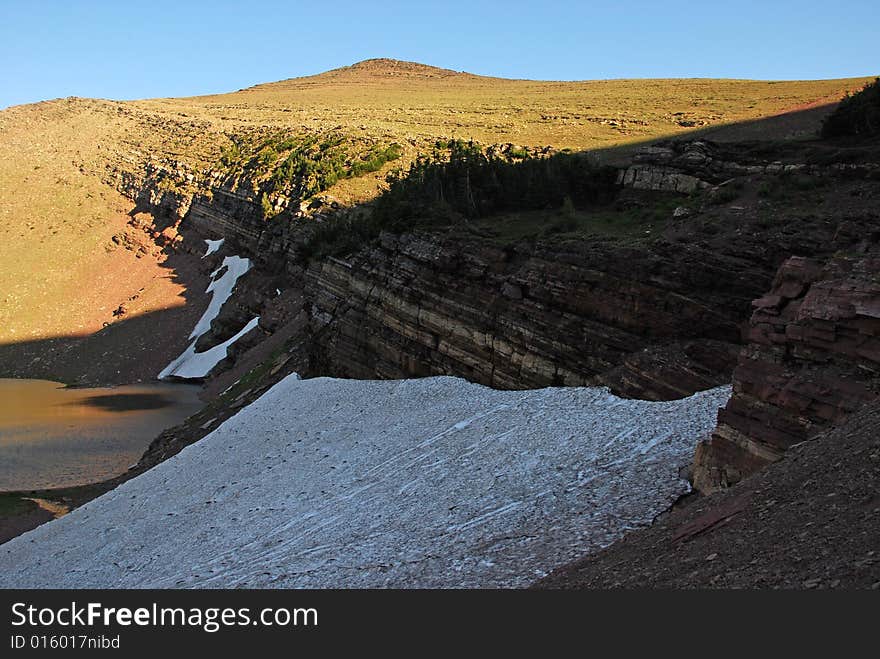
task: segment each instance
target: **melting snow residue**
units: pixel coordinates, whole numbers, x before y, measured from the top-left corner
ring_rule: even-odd
[[[223,359],[227,356],[227,348],[258,325],[259,315],[247,323],[237,334],[223,342],[201,353],[195,351],[196,341],[193,341],[183,353],[160,373],[159,378],[166,378],[172,375],[181,378],[199,378],[204,377]]]
[[[213,240],[206,239],[207,249],[205,253],[202,258],[205,258],[210,255],[218,251],[223,244],[225,239]]]
[[[249,259],[236,256],[227,256],[219,268],[211,274],[212,280],[206,290],[212,297],[208,307],[196,325],[189,337],[192,341],[186,350],[159,373],[158,378],[162,379],[174,376],[182,378],[196,378],[205,377],[216,364],[226,357],[226,348],[257,325],[259,317],[253,319],[240,331],[230,339],[201,353],[195,352],[195,346],[200,336],[209,330],[212,322],[220,312],[223,305],[231,295],[237,280],[252,267]],[[225,269],[221,277],[216,276]],[[210,243],[215,241],[208,241],[210,254]]]
[[[690,460],[696,441],[713,428],[717,410],[730,396],[727,386],[674,402],[620,400],[601,388],[552,388],[530,391],[497,391],[448,377],[401,381],[301,380],[291,376],[177,456],[63,517],[0,546],[0,587],[226,587],[512,587],[526,585],[556,566],[611,543],[628,530],[648,523],[690,488],[677,471]]]

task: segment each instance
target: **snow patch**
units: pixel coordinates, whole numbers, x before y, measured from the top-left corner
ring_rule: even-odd
[[[195,352],[195,346],[199,338],[210,329],[212,321],[219,315],[223,305],[231,295],[236,283],[251,267],[250,259],[234,256],[227,256],[223,262],[211,275],[212,280],[205,292],[213,294],[208,307],[189,336],[192,341],[188,348],[159,373],[158,378],[163,379],[173,376],[181,378],[196,378],[205,377],[216,364],[226,357],[226,349],[242,336],[255,327],[260,317],[252,319],[232,338],[201,353]],[[222,276],[217,276],[223,270]],[[205,241],[210,243],[219,241]]]
[[[251,263],[249,259],[236,256],[227,256],[223,262],[211,275],[212,280],[206,289],[206,293],[213,293],[211,302],[191,333],[189,338],[196,339],[209,330],[212,322],[219,314],[223,305],[231,295],[237,280],[250,269]],[[225,273],[217,279],[214,278],[226,267]]]
[[[349,587],[520,587],[563,563],[616,541],[628,529],[645,526],[690,488],[678,475],[679,467],[690,461],[696,442],[714,427],[717,410],[731,395],[727,386],[676,401],[656,402],[617,399],[601,388],[552,388],[528,391],[497,391],[446,376],[407,381],[360,381],[325,378],[302,380],[291,375],[198,442],[158,466],[64,516],[0,546],[0,588]]]
[[[218,251],[223,244],[225,239],[213,240],[206,239],[207,249],[205,253],[202,258],[205,258],[210,255]]]
[[[237,334],[223,342],[201,353],[195,351],[195,341],[176,359],[172,362],[160,373],[159,378],[161,379],[173,376],[180,378],[203,378],[221,361],[227,356],[227,348],[258,325],[259,316],[249,321]]]

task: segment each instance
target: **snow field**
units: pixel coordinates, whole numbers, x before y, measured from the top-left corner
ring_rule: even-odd
[[[645,525],[690,488],[679,476],[680,467],[690,462],[696,442],[714,427],[717,409],[729,399],[730,387],[720,387],[679,401],[653,402],[619,399],[602,388],[552,388],[529,391],[497,391],[449,377],[396,381],[361,381],[324,378],[301,380],[292,374],[204,438],[162,464],[63,517],[0,546],[0,587],[110,588],[231,587],[514,587],[527,585],[556,566],[615,541],[628,530]]]

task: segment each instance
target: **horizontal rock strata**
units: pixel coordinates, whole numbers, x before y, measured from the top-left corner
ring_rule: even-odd
[[[619,250],[580,243],[508,250],[469,238],[384,234],[379,247],[346,260],[328,259],[309,268],[304,278],[325,372],[342,377],[372,377],[393,378],[452,373],[497,388],[530,388],[554,385],[582,385],[650,345],[689,339],[693,371],[718,371],[707,365],[731,362],[727,348],[701,350],[693,341],[737,342],[740,333],[736,322],[737,294],[717,281],[708,268],[643,253],[629,260]],[[673,398],[685,395],[670,382],[654,381],[630,377],[629,392],[649,398]],[[654,360],[631,361],[633,372]],[[697,386],[717,384],[711,376]]]
[[[781,267],[770,293],[754,302],[747,345],[742,350],[734,376],[734,396],[719,414],[719,423],[710,441],[699,446],[695,460],[695,485],[705,493],[733,483],[770,462],[777,460],[787,449],[839,421],[880,394],[880,252],[876,246],[861,254],[836,256],[825,265],[811,259],[792,257]]]

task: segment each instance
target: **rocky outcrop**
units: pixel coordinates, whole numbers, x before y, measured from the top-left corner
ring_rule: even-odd
[[[606,386],[620,396],[650,400],[668,400],[686,397],[695,392],[730,383],[730,376],[736,364],[739,345],[729,342],[701,339],[648,347],[624,357],[621,364],[600,374],[596,379],[597,383]]]
[[[324,194],[292,207],[290,199],[282,195],[273,195],[272,219],[267,217],[260,195],[248,179],[234,177],[214,169],[196,170],[181,161],[169,159],[158,162],[133,155],[119,158],[108,165],[103,180],[136,204],[132,214],[149,214],[152,219],[147,223],[132,221],[133,228],[143,230],[160,243],[168,244],[174,241],[179,230],[186,228],[206,237],[227,239],[246,250],[258,267],[274,274],[284,272],[296,259],[298,247],[310,232],[313,219],[321,219],[326,211],[349,212]],[[173,228],[167,240],[160,238],[158,234]]]
[[[128,157],[108,166],[103,181],[131,200],[136,204],[135,211],[151,213],[157,220],[165,219],[177,224],[188,214],[193,198],[193,193],[197,188],[196,174],[185,163],[172,160],[162,163],[156,163],[150,160],[142,163],[135,157]]]
[[[676,192],[684,194],[689,194],[701,189],[708,188],[710,184],[698,178],[669,167],[646,165],[634,165],[619,173],[618,184],[638,189]]]
[[[747,344],[742,351],[734,375],[734,394],[726,407],[719,412],[718,425],[710,440],[697,447],[694,470],[695,486],[705,493],[730,485],[780,457],[788,448],[813,436],[819,431],[837,423],[864,404],[880,397],[880,251],[875,244],[856,254],[837,256],[824,265],[811,259],[792,257],[780,268],[771,291],[754,303]]]
[[[702,265],[680,254],[670,257],[578,241],[566,244],[522,246],[506,249],[470,236],[382,235],[380,246],[346,260],[332,258],[311,266],[304,276],[323,372],[341,377],[396,378],[452,373],[482,384],[507,389],[596,383],[595,376],[619,365],[646,348],[688,339],[693,380],[680,379],[682,368],[669,368],[665,373],[645,367],[656,375],[629,379],[622,391],[639,398],[672,399],[715,384],[719,373],[730,372],[723,365],[730,345],[740,340],[737,319],[741,290],[718,283],[715,263]],[[631,368],[638,373],[638,360],[630,361]],[[604,382],[616,388],[611,377]]]
[[[620,170],[617,181],[619,185],[637,189],[675,192],[688,194],[717,185],[736,177],[749,176],[804,174],[812,176],[857,176],[876,175],[880,168],[876,162],[806,162],[803,154],[793,154],[785,159],[773,160],[753,156],[741,145],[725,145],[707,141],[664,141],[640,148],[634,155],[632,163],[627,167]]]

